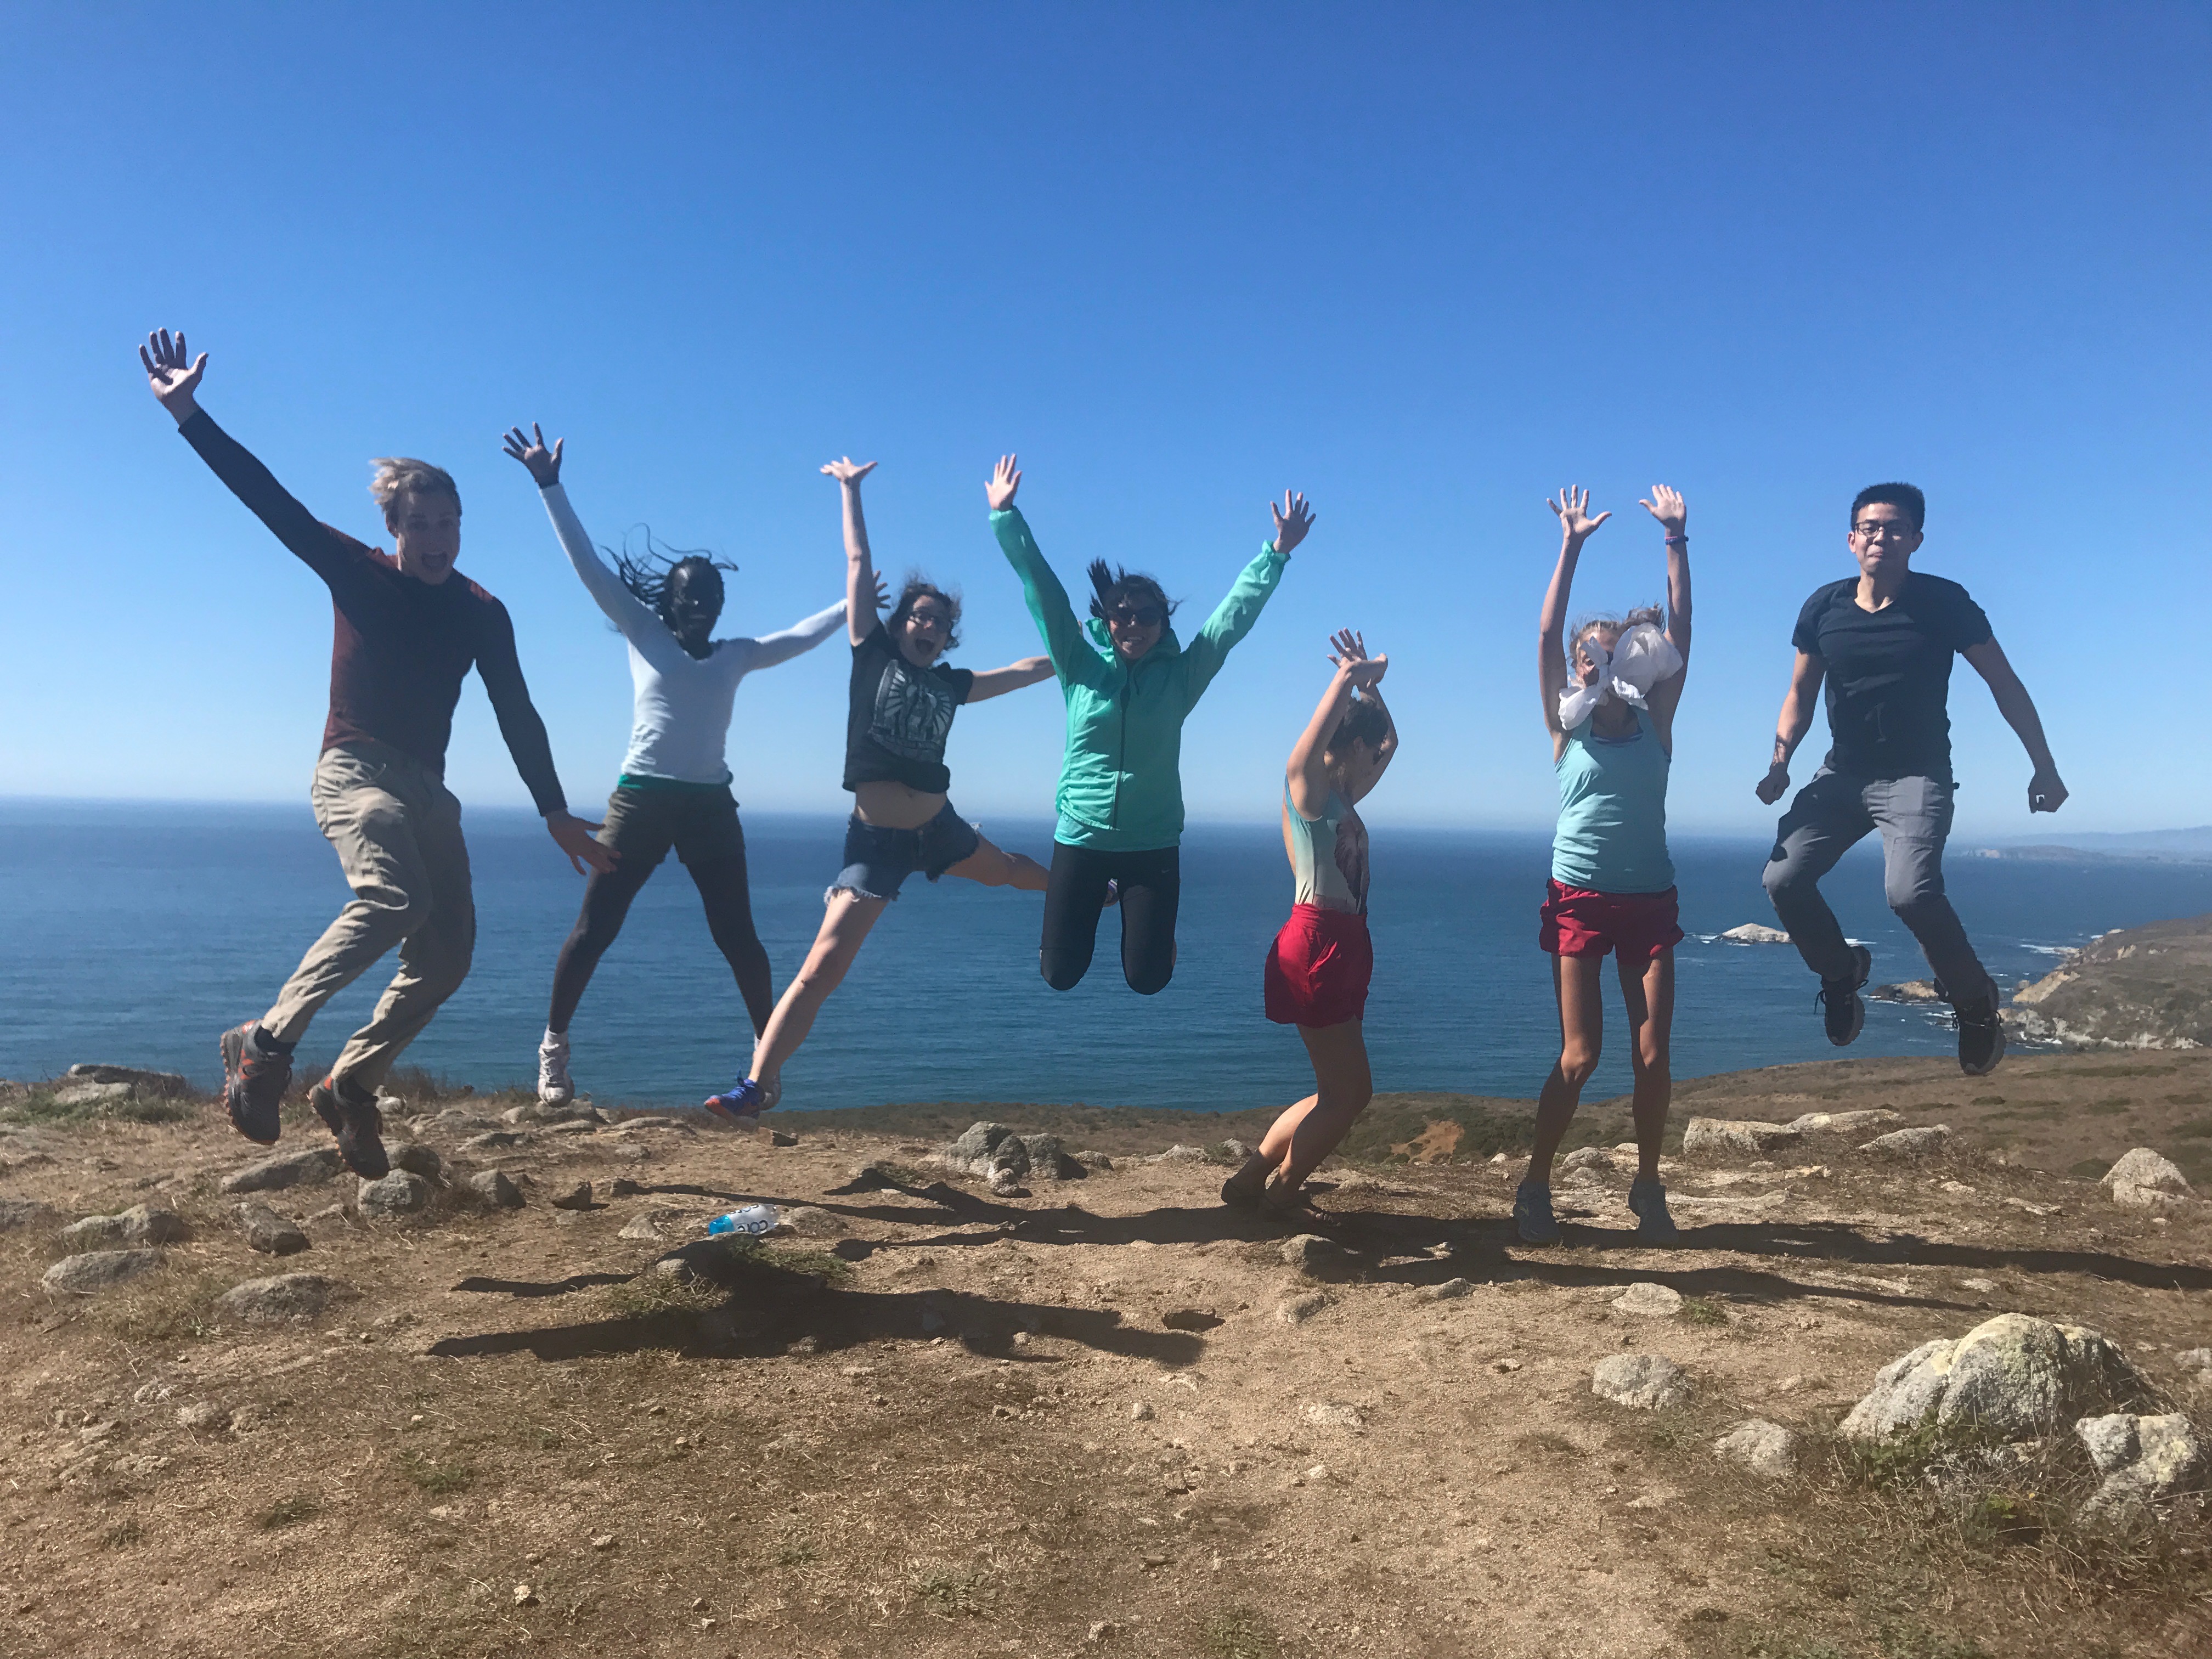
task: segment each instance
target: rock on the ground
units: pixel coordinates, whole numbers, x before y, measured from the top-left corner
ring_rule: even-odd
[[[624,1240],[641,1242],[658,1242],[663,1237],[662,1221],[664,1218],[673,1220],[674,1212],[651,1211],[639,1213],[629,1220],[619,1230],[617,1237]]]
[[[1296,1235],[1282,1243],[1279,1253],[1285,1264],[1312,1277],[1340,1277],[1352,1267],[1353,1260],[1343,1246],[1322,1236],[1309,1233]]]
[[[588,1103],[575,1102],[552,1103],[533,1101],[506,1110],[500,1115],[502,1121],[509,1125],[573,1123],[592,1126],[605,1122],[605,1119]]]
[[[2177,1165],[2151,1148],[2136,1147],[2125,1153],[2101,1179],[2115,1204],[2130,1207],[2152,1209],[2180,1207],[2192,1202],[2195,1195],[2191,1186]]]
[[[216,1309],[222,1317],[253,1323],[277,1322],[318,1316],[332,1303],[355,1294],[344,1283],[324,1275],[302,1272],[282,1274],[245,1281],[224,1292],[216,1300]]]
[[[76,1082],[58,1086],[53,1091],[53,1099],[58,1105],[71,1108],[117,1104],[131,1100],[135,1093],[130,1085],[120,1083]]]
[[[2156,1415],[2111,1414],[2080,1419],[2074,1428],[2105,1480],[2081,1511],[2084,1518],[2124,1522],[2139,1518],[2160,1500],[2205,1486],[2208,1469],[2205,1455],[2185,1415],[2178,1413]]]
[[[1874,1388],[1856,1403],[1838,1430],[1847,1438],[1877,1439],[1910,1431],[1928,1422],[1983,1426],[2010,1440],[2040,1434],[2084,1413],[2119,1408],[2148,1396],[2146,1385],[2119,1351],[2095,1330],[2006,1313],[1986,1321],[1958,1340],[1929,1341],[1894,1360],[1877,1371]]]
[[[605,1203],[618,1198],[643,1195],[647,1190],[645,1186],[629,1177],[602,1177],[590,1183],[594,1201]]]
[[[1328,1297],[1319,1292],[1309,1292],[1287,1297],[1279,1305],[1278,1317],[1287,1325],[1304,1322],[1328,1305]]]
[[[1625,1293],[1613,1301],[1611,1305],[1616,1311],[1634,1316],[1661,1317],[1671,1316],[1680,1312],[1684,1299],[1679,1292],[1669,1287],[1649,1281],[1638,1281],[1632,1284]]]
[[[1204,1163],[1211,1161],[1204,1147],[1177,1142],[1152,1158],[1154,1162],[1179,1162]]]
[[[992,1121],[978,1121],[939,1151],[939,1161],[947,1167],[963,1172],[989,1177],[994,1166],[1013,1167],[1017,1176],[1028,1172],[1028,1152],[1025,1146],[1009,1127]]]
[[[335,1148],[322,1146],[267,1158],[237,1170],[219,1182],[219,1190],[227,1194],[282,1189],[296,1185],[318,1184],[333,1178],[343,1166]]]
[[[502,1170],[492,1170],[479,1172],[467,1178],[464,1186],[480,1200],[497,1208],[520,1207],[524,1202],[523,1195],[511,1178]]]
[[[31,1200],[0,1198],[0,1231],[48,1224],[55,1213],[48,1206]]]
[[[1771,1122],[1692,1117],[1686,1128],[1681,1151],[1686,1157],[1716,1156],[1763,1156],[1771,1152],[1796,1145],[1802,1139],[1802,1132],[1790,1127]]]
[[[356,1207],[362,1215],[369,1217],[388,1217],[417,1213],[429,1204],[433,1190],[428,1180],[410,1170],[396,1169],[380,1180],[362,1180],[356,1192]]]
[[[62,1230],[63,1240],[80,1248],[130,1244],[162,1244],[181,1242],[190,1237],[191,1229],[182,1217],[173,1212],[140,1204],[112,1215],[88,1216]]]
[[[1561,1162],[1560,1168],[1568,1174],[1588,1170],[1593,1172],[1610,1172],[1613,1167],[1612,1153],[1603,1147],[1584,1146],[1570,1152]]]
[[[1715,1443],[1716,1455],[1771,1479],[1790,1475],[1795,1464],[1797,1441],[1795,1434],[1787,1428],[1765,1419],[1753,1419],[1739,1424]]]
[[[71,1066],[65,1077],[72,1082],[125,1085],[145,1096],[172,1097],[186,1096],[191,1092],[188,1080],[179,1074],[106,1063],[81,1063]]]
[[[1068,1154],[1060,1137],[1048,1133],[1023,1134],[1019,1138],[1026,1152],[1030,1175],[1047,1180],[1060,1181],[1079,1178],[1085,1173],[1084,1166]]]
[[[1656,1410],[1683,1404],[1691,1397],[1692,1389],[1688,1376],[1675,1363],[1660,1355],[1625,1353],[1610,1356],[1598,1362],[1593,1371],[1592,1393],[1620,1405],[1639,1409]]]
[[[1432,1300],[1449,1300],[1462,1298],[1470,1294],[1474,1287],[1471,1282],[1463,1277],[1456,1277],[1430,1287],[1425,1293]]]
[[[588,1210],[592,1206],[593,1198],[592,1182],[581,1182],[552,1197],[549,1201],[554,1208],[567,1210]]]
[[[388,1145],[387,1154],[392,1170],[412,1172],[434,1183],[443,1184],[447,1179],[444,1162],[435,1150],[426,1144],[410,1141]]]
[[[772,1148],[795,1148],[799,1143],[799,1138],[795,1133],[771,1127],[765,1131],[766,1140]]]
[[[43,1275],[41,1283],[48,1291],[88,1296],[138,1276],[161,1265],[165,1254],[155,1248],[98,1250],[70,1255],[53,1263]]]
[[[1786,1126],[1802,1134],[1849,1133],[1864,1133],[1887,1124],[1902,1123],[1902,1114],[1890,1108],[1875,1108],[1834,1112],[1809,1112],[1800,1115]]]
[[[231,1413],[226,1408],[212,1401],[197,1401],[178,1407],[174,1417],[179,1426],[190,1431],[208,1432],[219,1431],[230,1425]]]
[[[1785,932],[1764,924],[1747,923],[1723,931],[1717,937],[1720,941],[1745,945],[1785,944],[1790,943],[1790,935]]]
[[[1948,1125],[1937,1124],[1902,1128],[1876,1137],[1857,1146],[1859,1152],[1881,1157],[1910,1158],[1923,1156],[1939,1151],[1952,1133]]]
[[[281,1255],[296,1253],[309,1248],[309,1240],[301,1227],[264,1201],[250,1199],[239,1206],[235,1215],[248,1247],[264,1253]]]
[[[1101,1172],[1111,1172],[1115,1166],[1114,1158],[1104,1152],[1093,1150],[1084,1150],[1072,1155],[1077,1162],[1088,1170]]]
[[[1256,1148],[1236,1138],[1225,1138],[1221,1144],[1224,1153],[1231,1161],[1240,1164],[1258,1154]]]
[[[459,1143],[459,1150],[465,1152],[494,1151],[513,1147],[524,1142],[527,1137],[523,1131],[511,1129],[490,1130],[472,1135]]]

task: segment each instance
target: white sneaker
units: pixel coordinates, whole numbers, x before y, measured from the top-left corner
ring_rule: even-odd
[[[569,1073],[570,1044],[566,1034],[556,1034],[548,1030],[539,1045],[538,1098],[545,1104],[564,1104],[573,1100],[575,1091]]]

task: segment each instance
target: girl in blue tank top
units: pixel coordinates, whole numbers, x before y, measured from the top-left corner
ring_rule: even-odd
[[[1665,1243],[1676,1237],[1657,1168],[1671,1093],[1669,1048],[1674,987],[1673,947],[1682,939],[1664,823],[1674,728],[1690,652],[1692,613],[1685,503],[1674,489],[1657,485],[1644,505],[1666,532],[1668,605],[1581,622],[1568,638],[1565,622],[1582,545],[1611,513],[1588,515],[1588,489],[1565,489],[1549,505],[1562,524],[1562,546],[1540,619],[1540,691],[1561,794],[1551,876],[1540,915],[1539,945],[1551,955],[1561,1032],[1561,1054],[1540,1091],[1531,1163],[1515,1197],[1518,1236],[1532,1244],[1561,1242],[1550,1191],[1551,1166],[1601,1052],[1603,956],[1614,952],[1630,1028],[1638,1171],[1628,1194],[1639,1238]]]

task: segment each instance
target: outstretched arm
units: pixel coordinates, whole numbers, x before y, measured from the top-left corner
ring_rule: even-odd
[[[1105,663],[1084,635],[1063,585],[1044,559],[1014,501],[1021,477],[1016,455],[1002,455],[986,489],[994,534],[1024,586],[1025,601],[1046,646],[1050,664],[1064,682],[1095,684],[1105,672]]]
[[[1609,510],[1592,519],[1587,514],[1588,488],[1566,487],[1546,504],[1561,521],[1562,544],[1557,563],[1540,613],[1540,693],[1545,725],[1555,741],[1555,761],[1565,744],[1565,734],[1559,721],[1559,701],[1568,683],[1565,640],[1565,621],[1580,551],[1590,534],[1611,516]]]
[[[1652,688],[1648,699],[1662,738],[1671,752],[1671,726],[1685,686],[1692,639],[1692,601],[1686,530],[1686,506],[1680,493],[1663,484],[1654,486],[1651,499],[1639,501],[1665,529],[1668,580],[1668,608],[1665,635],[1683,660],[1684,668]]]
[[[542,430],[534,424],[528,437],[519,426],[509,430],[502,439],[502,451],[525,466],[538,488],[561,547],[595,603],[629,641],[649,655],[662,646],[681,649],[662,620],[629,589],[599,555],[567,496],[560,477],[564,441],[558,440],[550,447],[544,443]]]
[[[2068,797],[2068,790],[2058,776],[2035,705],[1998,643],[1993,638],[1966,648],[1962,653],[1989,685],[2000,712],[2019,736],[2034,769],[2028,787],[2029,811],[2056,812]]]
[[[775,665],[811,649],[830,636],[846,619],[849,603],[842,600],[786,629],[760,636],[752,642],[754,648],[752,667],[760,668]]]
[[[975,672],[967,700],[969,704],[1011,692],[1054,678],[1054,671],[1049,656],[1034,656],[1000,669]]]
[[[1371,690],[1387,668],[1388,656],[1368,659],[1358,635],[1345,629],[1331,638],[1335,671],[1306,726],[1294,745],[1286,765],[1286,783],[1291,805],[1300,816],[1310,820],[1322,817],[1330,789],[1326,761],[1328,743],[1357,692]],[[1389,737],[1390,748],[1395,750],[1395,726]]]
[[[279,483],[267,468],[214,422],[197,404],[196,394],[205,373],[208,354],[191,358],[184,334],[162,330],[153,332],[138,351],[153,394],[176,422],[180,433],[222,482],[256,514],[285,546],[329,582],[368,556],[367,547],[319,521]]]
[[[1757,796],[1764,804],[1771,805],[1787,790],[1790,782],[1789,761],[1812,724],[1825,672],[1825,660],[1815,654],[1798,650],[1791,681],[1778,720],[1778,730],[1769,771],[1754,789]]]
[[[855,464],[848,457],[822,465],[822,472],[836,479],[841,483],[843,537],[847,560],[847,592],[845,614],[848,640],[854,647],[863,642],[874,629],[878,617],[878,587],[866,534],[860,489],[861,480],[875,468],[876,463]]]
[[[1307,536],[1316,519],[1302,494],[1287,491],[1281,504],[1270,503],[1276,535],[1245,569],[1182,654],[1187,677],[1188,703],[1194,706],[1225,661],[1228,653],[1249,634],[1280,580],[1289,556]]]
[[[611,872],[618,857],[592,837],[601,825],[583,821],[568,811],[544,722],[532,703],[520,668],[510,620],[503,606],[494,601],[490,620],[477,644],[477,665],[510,754],[551,835],[579,873]]]

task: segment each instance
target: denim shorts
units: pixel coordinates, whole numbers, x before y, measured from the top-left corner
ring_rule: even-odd
[[[830,891],[851,890],[863,897],[895,900],[905,878],[919,868],[931,882],[976,852],[981,839],[974,826],[960,817],[949,801],[938,815],[919,829],[896,829],[866,823],[855,814],[848,820],[843,851],[844,865]]]

